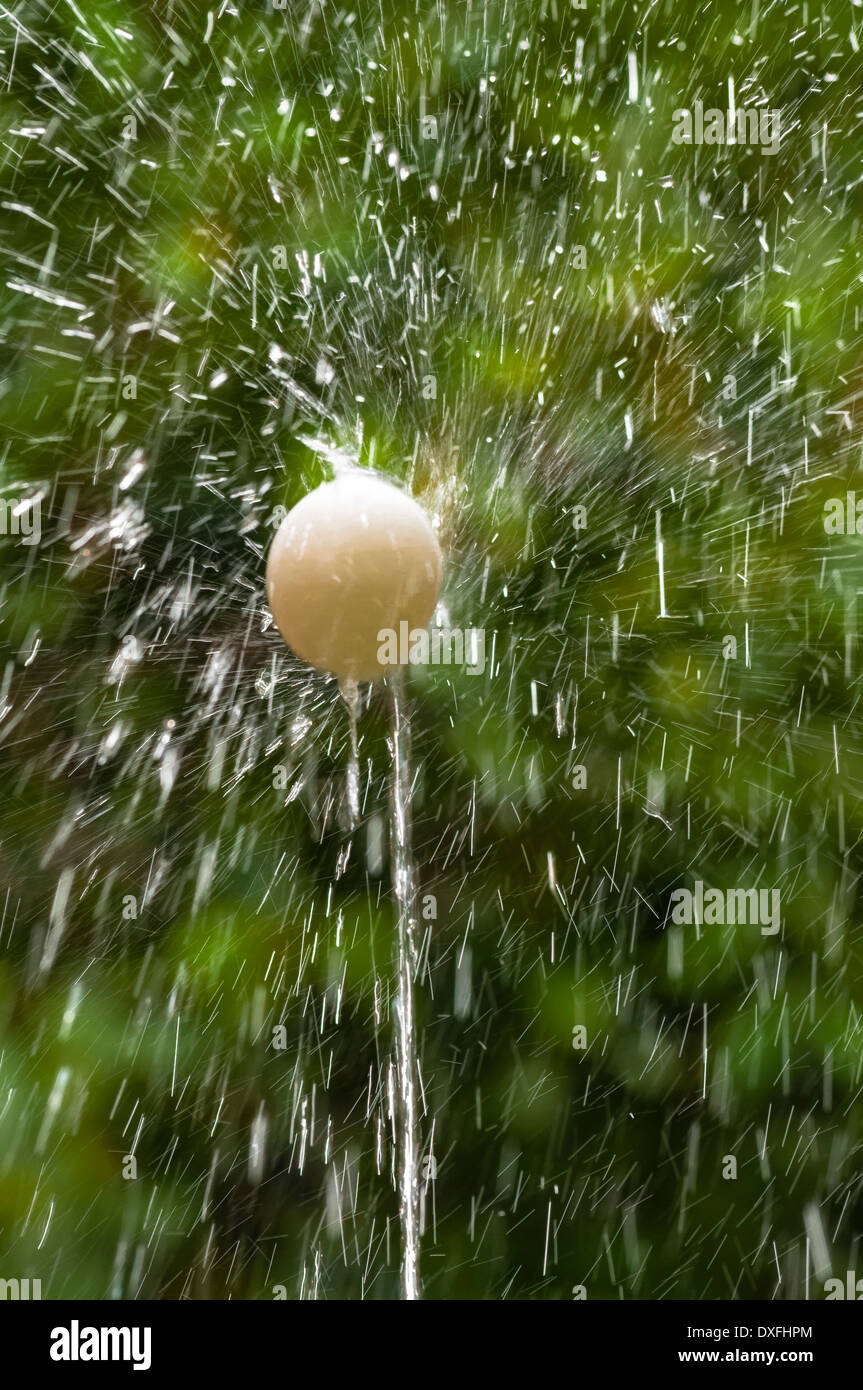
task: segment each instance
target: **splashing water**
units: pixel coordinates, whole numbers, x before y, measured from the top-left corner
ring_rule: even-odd
[[[824,517],[860,483],[863,323],[859,274],[859,6],[734,6],[571,6],[495,0],[476,6],[330,6],[123,7],[28,3],[8,7],[0,70],[4,96],[1,522],[0,803],[0,1275],[43,1278],[46,1298],[381,1298],[420,1291],[437,1299],[804,1299],[859,1256],[863,841],[859,518]],[[440,623],[488,631],[488,670],[411,668],[411,762],[404,694],[358,703],[360,746],[329,686],[283,650],[266,609],[261,569],[280,514],[328,476],[356,465],[384,470],[440,517],[452,558]],[[782,889],[782,928],[670,920],[671,895],[701,882],[731,890]],[[781,148],[675,141],[676,112],[726,103],[783,114]],[[432,1137],[441,1159],[424,1225],[422,1202]],[[427,888],[435,898],[432,949],[425,950]],[[389,863],[385,773],[392,772]]]
[[[419,1263],[420,1247],[420,1200],[418,1159],[421,1143],[417,1096],[418,1062],[413,987],[418,961],[417,934],[417,888],[412,846],[410,729],[405,681],[398,668],[387,680],[391,718],[388,745],[390,759],[389,782],[391,884],[396,911],[395,971],[396,977],[395,1023],[395,1086],[390,1088],[392,1119],[396,1134],[397,1185],[401,1231],[401,1295],[406,1301],[417,1301],[421,1296]],[[353,836],[360,823],[358,728],[359,688],[357,681],[346,679],[339,682],[339,690],[349,716],[349,741],[345,786],[349,835]],[[339,857],[334,878],[342,877],[350,855],[350,839]]]
[[[357,722],[359,701],[359,692],[358,683],[354,680],[345,679],[339,683],[340,693],[348,711],[350,743],[346,780],[346,785],[348,816],[348,829],[353,832],[359,821],[360,808],[359,797],[359,763]]]
[[[390,678],[392,721],[389,743],[391,759],[390,780],[391,851],[392,883],[397,912],[396,1070],[399,1149],[398,1159],[402,1254],[401,1284],[403,1299],[412,1301],[420,1299],[420,1201],[418,1163],[420,1140],[417,1094],[418,1065],[413,985],[418,963],[416,874],[412,854],[410,727],[403,675],[399,672]]]

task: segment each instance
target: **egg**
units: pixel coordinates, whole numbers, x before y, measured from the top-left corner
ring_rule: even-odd
[[[281,635],[296,654],[317,669],[345,680],[373,680],[385,673],[380,651],[388,633],[398,633],[404,621],[410,630],[425,629],[435,609],[442,579],[442,556],[434,529],[426,512],[405,491],[377,475],[359,469],[347,471],[309,493],[285,516],[272,541],[267,562],[266,589],[270,610]]]

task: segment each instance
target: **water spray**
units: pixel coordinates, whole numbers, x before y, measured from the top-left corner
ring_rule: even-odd
[[[399,1189],[402,1257],[401,1282],[403,1299],[412,1301],[420,1298],[420,1251],[419,1134],[413,981],[418,961],[417,887],[411,847],[410,727],[401,668],[381,660],[385,633],[397,632],[405,621],[411,630],[426,627],[437,603],[442,574],[442,557],[434,530],[424,510],[396,485],[359,469],[350,469],[305,496],[286,516],[274,537],[268,557],[266,585],[269,605],[279,631],[295,653],[317,669],[336,676],[351,719],[351,754],[347,783],[351,829],[359,819],[359,778],[357,731],[358,683],[386,676],[391,701],[390,764],[390,854],[392,887],[397,911],[397,985],[395,1043],[398,1099]]]

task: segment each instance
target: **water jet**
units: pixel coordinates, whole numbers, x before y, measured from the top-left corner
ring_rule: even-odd
[[[391,702],[390,761],[390,853],[392,889],[396,907],[396,949],[395,1056],[402,1297],[409,1302],[419,1299],[420,1196],[419,1183],[420,1137],[417,1088],[418,1061],[413,986],[418,963],[417,880],[411,845],[411,791],[409,714],[401,664],[382,660],[381,634],[401,628],[425,629],[437,603],[442,573],[441,553],[432,524],[423,509],[405,492],[380,477],[353,468],[308,494],[285,516],[271,544],[267,565],[267,596],[278,630],[295,653],[317,669],[336,676],[350,717],[350,757],[347,781],[349,824],[353,831],[359,820],[359,775],[357,729],[358,681],[386,677]]]

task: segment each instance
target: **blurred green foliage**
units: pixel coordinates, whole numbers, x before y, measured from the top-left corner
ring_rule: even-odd
[[[4,498],[44,492],[40,545],[4,540],[0,968],[0,1277],[42,1277],[45,1296],[174,1298],[393,1297],[398,1289],[398,1229],[386,1114],[393,922],[386,867],[386,702],[374,692],[360,722],[364,820],[344,867],[346,719],[332,685],[299,669],[265,621],[262,565],[275,513],[327,476],[315,434],[404,480],[442,520],[450,621],[487,630],[487,673],[432,669],[412,673],[416,847],[422,891],[438,901],[418,990],[426,1152],[437,1164],[427,1191],[423,1267],[428,1298],[641,1298],[814,1297],[860,1258],[862,1009],[858,588],[861,538],[824,535],[823,503],[855,485],[861,450],[860,23],[846,5],[694,7],[538,0],[471,4],[153,4],[33,0],[2,19],[0,385]],[[732,77],[737,101],[781,111],[781,151],[671,145],[672,111],[698,100],[724,109]],[[669,926],[669,893],[699,878],[711,885],[780,887],[783,928]]]

